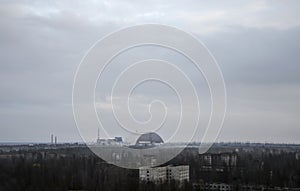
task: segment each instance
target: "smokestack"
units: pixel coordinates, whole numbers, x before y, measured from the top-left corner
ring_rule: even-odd
[[[57,145],[57,136],[55,136],[55,145]]]
[[[53,134],[51,134],[51,145],[53,145]]]

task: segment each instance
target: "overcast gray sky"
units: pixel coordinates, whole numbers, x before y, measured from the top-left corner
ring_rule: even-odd
[[[101,37],[120,28],[136,24],[153,23],[165,24],[178,27],[195,35],[206,45],[216,59],[222,71],[227,88],[228,100],[227,114],[223,129],[217,141],[240,141],[300,143],[300,98],[300,53],[300,0],[275,0],[271,1],[261,0],[242,1],[238,0],[218,1],[131,1],[127,0],[113,1],[78,1],[74,0],[64,1],[27,1],[2,0],[0,4],[0,138],[1,142],[14,141],[18,142],[43,141],[49,141],[51,133],[57,135],[60,141],[81,141],[73,117],[71,104],[73,79],[77,68],[86,51]],[[144,90],[145,95],[152,93]],[[147,53],[146,49],[139,54]]]

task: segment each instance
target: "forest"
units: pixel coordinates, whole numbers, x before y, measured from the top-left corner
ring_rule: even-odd
[[[86,148],[71,148],[73,149],[43,150],[31,151],[30,156],[27,151],[20,151],[16,153],[10,153],[10,157],[4,157],[0,155],[0,191],[21,191],[25,190],[29,191],[54,190],[70,190],[117,191],[128,190],[132,191],[169,190],[195,190],[194,184],[200,184],[217,182],[231,185],[238,190],[239,185],[257,185],[274,186],[296,188],[300,188],[300,162],[295,156],[295,152],[281,152],[275,154],[267,151],[239,152],[233,154],[237,156],[237,163],[234,165],[230,165],[220,162],[211,164],[210,170],[204,169],[203,156],[197,154],[192,150],[186,149],[180,155],[163,165],[175,165],[186,164],[190,166],[190,181],[183,184],[173,181],[166,183],[155,184],[150,182],[139,182],[139,171],[131,169],[124,169],[107,163],[96,156]]]

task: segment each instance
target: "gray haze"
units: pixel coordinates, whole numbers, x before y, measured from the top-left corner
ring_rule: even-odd
[[[0,142],[28,142],[49,141],[51,132],[58,136],[59,141],[81,141],[73,117],[71,104],[73,79],[77,68],[86,51],[100,38],[107,34],[123,27],[136,24],[153,23],[165,24],[175,26],[192,33],[205,43],[218,62],[223,73],[227,88],[228,100],[227,116],[218,141],[243,141],[300,143],[300,109],[300,63],[300,14],[299,10],[300,4],[299,0],[275,1],[258,0],[244,1],[237,0],[223,1],[163,1],[131,1],[127,0],[113,1],[24,1],[2,0],[0,4],[0,121]],[[105,101],[105,92],[99,98],[100,109],[106,109],[110,107]],[[139,93],[146,95],[157,92],[148,92],[146,88]],[[146,50],[140,51],[139,55],[148,54]],[[111,87],[107,84],[103,92]],[[167,90],[161,97],[168,96]]]

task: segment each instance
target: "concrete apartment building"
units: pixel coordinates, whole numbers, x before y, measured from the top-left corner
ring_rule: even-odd
[[[181,182],[179,183],[183,183],[185,181],[189,181],[189,166],[187,165],[183,165],[179,166],[175,166],[155,167],[143,167],[139,168],[139,177],[141,181],[156,182],[167,182],[171,180],[175,180]]]

